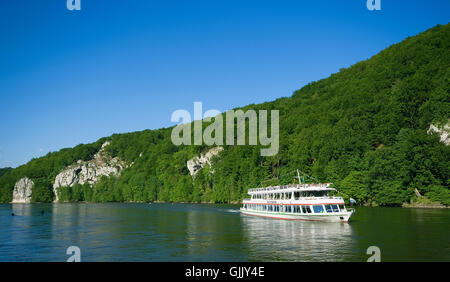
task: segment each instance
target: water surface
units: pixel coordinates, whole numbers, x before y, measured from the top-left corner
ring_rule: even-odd
[[[369,256],[365,253],[369,246],[377,246],[381,249],[381,261],[450,261],[450,209],[359,208],[350,223],[330,223],[277,220],[241,215],[236,205],[156,204],[111,203],[107,204],[0,204],[0,261],[67,261],[66,249],[70,246],[78,246],[81,250],[81,261],[366,261]]]

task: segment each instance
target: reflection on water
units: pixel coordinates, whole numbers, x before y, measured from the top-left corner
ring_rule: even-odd
[[[345,260],[346,256],[352,252],[352,230],[351,225],[344,223],[332,223],[268,219],[242,215],[243,226],[249,246],[249,260],[277,261],[340,261]]]
[[[9,260],[16,261],[32,261],[36,254],[37,246],[43,242],[47,242],[52,239],[51,226],[52,215],[51,210],[51,205],[12,204],[5,214],[4,209],[1,209],[1,221],[2,231],[0,235],[0,260],[5,260],[1,254],[6,252],[10,256]],[[38,249],[42,255],[51,256],[56,251],[50,244]]]
[[[237,206],[223,205],[167,204],[0,204],[0,261],[67,261],[66,249],[70,246],[80,246],[82,261],[363,261],[367,260],[366,250],[370,246],[378,246],[381,250],[381,261],[450,261],[450,210],[386,208],[358,208],[350,223],[335,223],[292,221],[254,217],[240,214]]]
[[[212,205],[210,208],[201,210],[193,209],[187,213],[187,223],[185,240],[186,258],[191,258],[195,257],[201,261],[214,261],[218,260],[225,261],[247,261],[247,254],[244,250],[244,243],[242,231],[239,224],[239,213],[231,213],[226,209],[216,208]]]

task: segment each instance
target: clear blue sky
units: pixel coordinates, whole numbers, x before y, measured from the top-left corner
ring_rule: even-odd
[[[273,100],[279,97],[288,96],[307,83],[326,77],[342,68],[368,58],[390,45],[439,24],[449,23],[450,0],[411,1],[401,0],[381,0],[382,11],[367,11],[365,0],[324,1],[320,0],[296,1],[230,0],[187,1],[113,0],[81,0],[82,11],[67,11],[66,0],[2,0],[0,6],[0,167],[21,165],[33,158],[66,147],[72,147],[80,143],[89,143],[111,134],[171,126],[170,117],[175,109],[186,109],[193,112],[193,101],[202,101],[204,109],[216,109],[223,111],[239,106]]]

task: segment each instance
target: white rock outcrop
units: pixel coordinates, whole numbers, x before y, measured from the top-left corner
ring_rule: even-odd
[[[449,123],[448,123],[443,126],[439,127],[432,124],[430,126],[427,132],[429,133],[433,132],[437,132],[440,136],[440,141],[444,143],[445,145],[449,145],[450,143],[450,127]]]
[[[125,163],[118,158],[113,158],[103,149],[111,143],[105,142],[100,149],[94,156],[92,160],[88,161],[83,161],[79,160],[76,164],[71,165],[58,174],[55,179],[53,186],[53,190],[55,195],[55,202],[59,201],[58,196],[57,189],[61,187],[71,187],[77,184],[86,184],[93,185],[97,183],[102,176],[119,175],[122,170],[126,167]]]
[[[206,152],[199,155],[187,161],[187,166],[191,176],[195,176],[199,170],[203,168],[206,165],[211,165],[211,158],[219,154],[225,148],[218,146],[220,147],[216,147],[212,148]]]
[[[30,203],[31,199],[32,189],[34,185],[34,182],[30,179],[28,177],[24,177],[17,182],[16,183],[14,187],[12,203]]]

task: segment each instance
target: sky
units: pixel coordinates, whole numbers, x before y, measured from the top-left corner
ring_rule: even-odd
[[[0,0],[0,167],[16,167],[44,154],[83,143],[90,143],[112,134],[172,126],[171,113],[179,108],[193,113],[193,102],[203,102],[203,111],[214,109],[223,111],[250,104],[264,102],[287,96],[310,82],[325,78],[343,68],[369,58],[390,45],[440,24],[448,24],[450,16],[450,0],[381,0],[381,11],[368,11],[365,0],[328,1],[240,0],[177,1],[167,0],[81,0],[81,11],[69,11],[66,7],[67,0]]]

